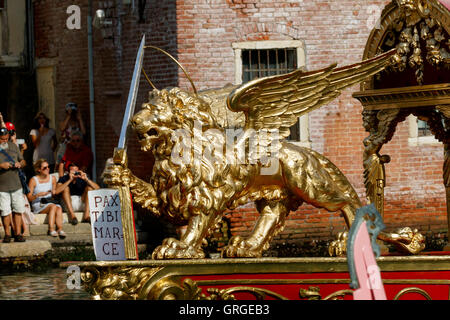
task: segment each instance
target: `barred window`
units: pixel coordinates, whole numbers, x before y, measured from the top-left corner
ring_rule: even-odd
[[[418,119],[417,121],[418,131],[418,136],[420,137],[429,136],[433,135],[431,131],[429,126],[426,121],[423,121]]]
[[[246,49],[242,50],[242,82],[244,83],[257,78],[287,73],[297,69],[297,48],[272,48],[270,49]],[[298,122],[290,128],[290,135],[287,140],[297,140],[300,135],[300,127]]]
[[[287,73],[297,69],[296,48],[285,48],[283,49],[242,50],[243,72],[243,82],[247,82],[256,78]]]

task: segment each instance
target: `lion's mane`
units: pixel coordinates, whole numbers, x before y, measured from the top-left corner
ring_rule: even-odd
[[[189,163],[174,163],[171,159],[171,154],[174,143],[170,135],[164,136],[164,150],[160,149],[156,155],[152,178],[152,184],[160,199],[160,211],[167,213],[170,218],[176,222],[184,222],[193,215],[208,214],[212,211],[219,211],[227,208],[227,203],[236,193],[247,185],[250,171],[257,170],[256,166],[234,165],[227,164],[224,154],[215,154],[214,160],[204,156],[204,149],[211,145],[211,139],[224,139],[224,135],[219,133],[221,128],[216,123],[208,104],[200,98],[190,93],[175,88],[170,90],[154,90],[151,94],[151,104],[172,106],[173,117],[170,125],[173,130],[183,129],[190,133],[192,138],[197,127],[201,125],[202,131],[196,136],[201,139],[201,144],[193,144],[193,151]],[[207,136],[203,132],[210,129],[217,129],[218,133]]]

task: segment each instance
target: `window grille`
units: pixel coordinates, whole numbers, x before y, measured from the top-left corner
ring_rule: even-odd
[[[242,64],[243,68],[242,73],[242,79],[243,83],[262,77],[287,73],[297,69],[297,52],[296,48],[283,48],[281,49],[250,49],[242,50]],[[300,129],[298,122],[290,128],[290,135],[287,140],[298,140],[300,136]]]
[[[418,120],[417,119],[418,131],[418,136],[421,137],[425,136],[429,136],[433,135],[431,131],[429,126],[426,121]]]

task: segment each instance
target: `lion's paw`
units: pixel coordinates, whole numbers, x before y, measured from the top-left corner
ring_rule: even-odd
[[[106,185],[111,186],[120,186],[129,185],[130,181],[130,175],[131,173],[129,169],[122,166],[114,164],[109,158],[102,174],[103,181]]]
[[[331,257],[341,257],[346,255],[347,251],[348,232],[341,232],[339,233],[338,234],[337,239],[331,242],[328,247],[328,252]]]
[[[154,250],[152,254],[152,259],[156,259],[160,260],[165,259],[200,259],[205,257],[204,251],[200,248],[196,248],[174,238],[168,238],[163,241],[163,243]]]
[[[222,257],[236,258],[237,257],[251,257],[253,258],[262,256],[262,249],[258,246],[251,242],[238,236],[235,236],[230,239],[228,246],[227,244],[222,251]]]

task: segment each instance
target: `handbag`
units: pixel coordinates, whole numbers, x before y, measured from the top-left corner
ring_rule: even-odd
[[[20,181],[22,185],[23,193],[26,194],[30,193],[30,189],[29,188],[26,180],[26,176],[24,172],[19,168],[17,168]],[[0,149],[0,152],[5,155],[10,162],[15,163],[14,159],[7,153],[2,149]]]

